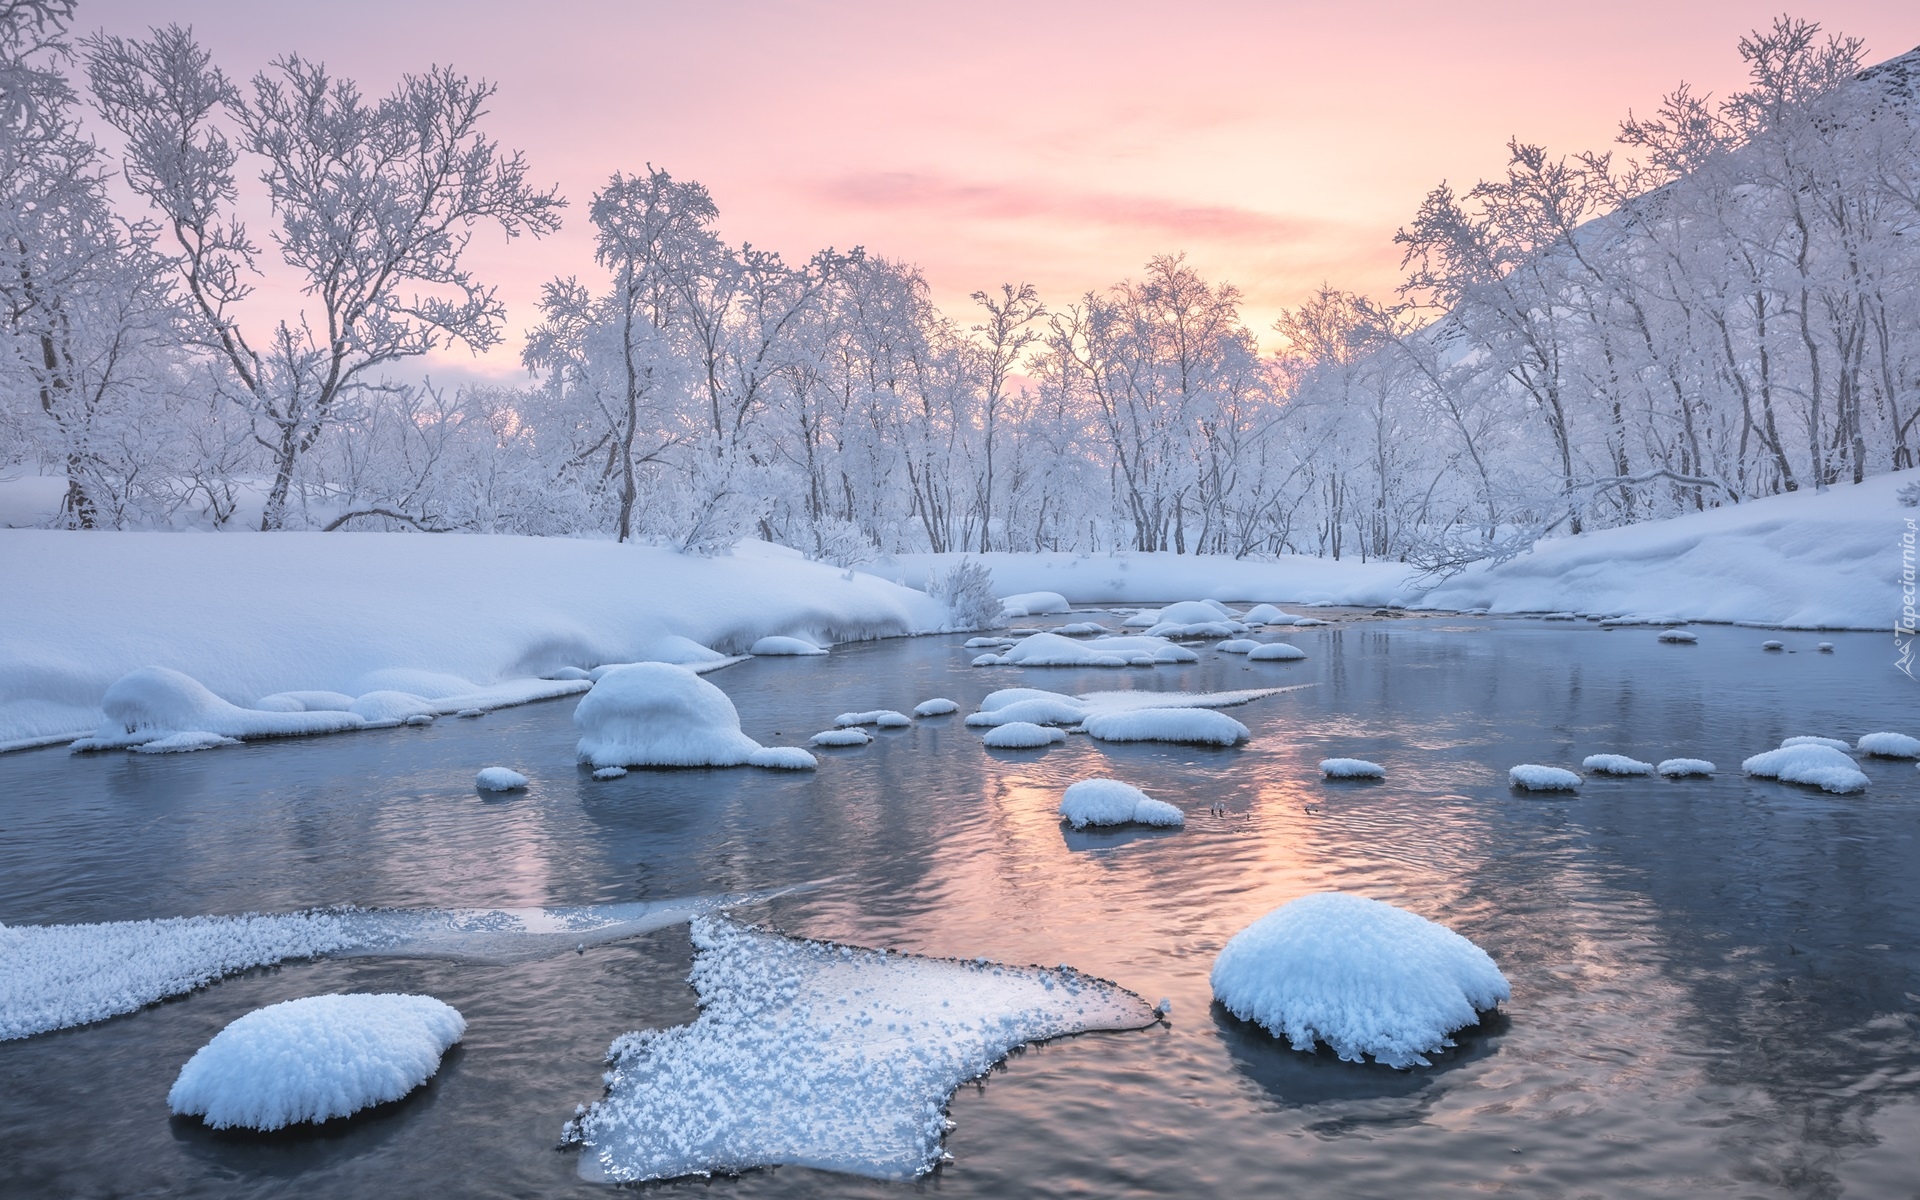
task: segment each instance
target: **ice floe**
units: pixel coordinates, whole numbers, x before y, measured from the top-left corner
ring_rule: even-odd
[[[1274,910],[1234,936],[1219,953],[1211,973],[1213,996],[1237,1017],[1260,1024],[1301,1052],[1326,1042],[1342,1060],[1358,1062],[1369,1056],[1396,1069],[1430,1065],[1429,1055],[1454,1044],[1450,1034],[1478,1023],[1482,1015],[1510,997],[1509,983],[1485,951],[1457,932],[1391,904],[1342,893],[1322,893],[1302,897]]]
[[[1011,721],[988,730],[981,739],[989,747],[1003,749],[1024,749],[1037,748],[1066,742],[1066,734],[1061,730],[1024,721]]]
[[[603,674],[575,709],[574,722],[583,733],[577,747],[578,757],[596,767],[614,766],[683,767],[746,765],[760,745],[741,731],[738,712],[725,692],[686,668],[662,663],[628,664]]]
[[[1023,1043],[1088,1031],[1137,1029],[1158,1019],[1141,996],[1074,971],[928,958],[787,937],[718,919],[701,918],[692,926],[696,957],[690,980],[700,999],[700,1016],[691,1024],[624,1035],[609,1048],[608,1094],[567,1125],[563,1138],[584,1145],[579,1172],[589,1179],[632,1182],[741,1171],[781,1163],[903,1181],[924,1174],[938,1164],[950,1094]]]
[[[1716,772],[1715,764],[1707,760],[1692,758],[1673,758],[1660,761],[1655,768],[1660,775],[1670,778],[1681,778],[1711,776]]]
[[[430,996],[356,993],[304,997],[257,1009],[231,1022],[184,1065],[167,1097],[172,1113],[199,1116],[214,1129],[240,1127],[270,1131],[301,1123],[318,1123],[401,1098],[435,1075],[444,1052],[463,1037],[467,1023],[454,1008]]]
[[[1150,797],[1139,789],[1122,781],[1106,778],[1095,778],[1076,782],[1065,790],[1058,809],[1060,816],[1076,830],[1091,826],[1117,826],[1131,823],[1165,827],[1182,826],[1185,821],[1183,812],[1176,806]]]
[[[1809,739],[1798,744],[1788,745],[1743,760],[1742,769],[1749,775],[1817,787],[1830,793],[1849,794],[1864,791],[1868,785],[1868,779],[1849,755],[1824,743],[1827,739]]]
[[[1095,711],[1082,722],[1087,733],[1097,740],[1113,742],[1151,741],[1221,746],[1233,746],[1248,739],[1251,733],[1246,726],[1223,713],[1204,708],[1138,708],[1132,709]]]
[[[1306,659],[1308,654],[1293,645],[1282,642],[1262,644],[1249,651],[1247,656],[1249,661],[1296,661]]]
[[[1621,776],[1642,776],[1654,774],[1654,764],[1634,759],[1628,756],[1613,754],[1595,754],[1584,758],[1582,765],[1585,770],[1601,774]]]
[[[1920,758],[1920,740],[1908,735],[1892,732],[1875,732],[1864,735],[1858,740],[1856,748],[1859,753],[1877,757],[1908,759]]]
[[[1531,791],[1571,791],[1581,786],[1582,780],[1578,774],[1570,770],[1534,764],[1521,764],[1511,768],[1509,774],[1510,786]]]
[[[1350,758],[1330,758],[1321,761],[1318,766],[1324,777],[1331,779],[1383,779],[1385,775],[1384,768],[1378,764],[1365,760]]]
[[[476,787],[482,790],[494,792],[503,792],[524,789],[529,785],[529,778],[521,773],[508,768],[495,766],[482,769],[476,776]]]
[[[886,728],[903,728],[911,725],[911,719],[905,715],[893,710],[873,710],[864,712],[851,712],[839,714],[834,721],[835,728],[843,728],[870,725]]]
[[[749,648],[749,653],[758,656],[815,656],[827,654],[828,651],[808,641],[795,637],[775,635],[761,638],[753,643]]]
[[[917,717],[928,717],[946,715],[956,712],[958,708],[957,703],[950,699],[942,697],[936,697],[921,702],[913,709],[913,715]]]

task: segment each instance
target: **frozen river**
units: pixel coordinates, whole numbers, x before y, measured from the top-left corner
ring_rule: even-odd
[[[573,764],[572,699],[407,728],[165,756],[34,751],[0,757],[0,922],[65,923],[344,904],[404,908],[596,904],[828,881],[739,914],[791,932],[930,954],[1076,967],[1173,1005],[1169,1022],[1142,1032],[1083,1035],[1028,1049],[952,1100],[951,1164],[918,1184],[890,1184],[790,1167],[660,1190],[748,1196],[1420,1196],[1481,1190],[1543,1196],[1909,1196],[1920,1140],[1920,774],[1912,763],[1862,759],[1872,787],[1847,798],[1740,776],[1738,762],[1795,734],[1920,733],[1920,695],[1882,636],[1781,634],[1705,626],[1697,646],[1659,645],[1651,629],[1464,618],[1372,621],[1290,632],[1307,661],[1261,664],[1203,649],[1198,664],[1121,671],[972,669],[958,636],[841,646],[824,659],[756,659],[707,677],[732,695],[750,737],[792,745],[848,710],[900,708],[943,694],[963,707],[858,749],[821,751],[817,773],[693,769],[597,782]],[[556,1144],[563,1120],[601,1095],[602,1054],[618,1034],[693,1020],[688,932],[684,925],[531,963],[338,958],[251,972],[125,1017],[0,1045],[0,1196],[606,1196]],[[1206,974],[1226,938],[1289,898],[1333,888],[1388,900],[1450,925],[1489,950],[1513,983],[1513,1001],[1431,1069],[1403,1072],[1298,1053],[1211,1007]],[[221,1135],[167,1113],[166,1092],[183,1062],[226,1023],[257,1006],[327,991],[424,991],[459,1008],[470,1027],[430,1085],[406,1100],[302,1135]],[[1215,689],[1312,684],[1231,710],[1254,734],[1239,750],[1105,745],[1078,736],[1048,751],[991,751],[960,721],[990,689]],[[1093,774],[1121,777],[1186,810],[1176,832],[1071,834],[1053,813],[1065,785]],[[1591,778],[1573,797],[1510,792],[1505,770],[1518,762],[1571,766],[1595,752],[1714,760],[1712,780]],[[1385,783],[1328,785],[1314,763],[1339,754],[1383,763]],[[477,794],[475,770],[505,764],[533,777],[524,793]]]

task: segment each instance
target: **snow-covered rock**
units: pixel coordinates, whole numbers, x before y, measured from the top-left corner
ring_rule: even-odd
[[[594,769],[591,773],[592,778],[605,781],[624,777],[630,773],[627,768],[618,766],[611,766]]]
[[[1224,638],[1246,632],[1248,627],[1240,622],[1216,619],[1189,623],[1163,621],[1147,629],[1145,636],[1178,639]]]
[[[1391,904],[1342,893],[1323,893],[1302,897],[1276,909],[1235,935],[1218,955],[1211,974],[1213,996],[1237,1017],[1258,1023],[1302,1052],[1326,1042],[1342,1060],[1358,1062],[1369,1056],[1396,1069],[1430,1065],[1429,1055],[1454,1044],[1450,1034],[1478,1023],[1484,1013],[1510,997],[1509,983],[1484,950],[1454,931]]]
[[[1052,631],[1060,635],[1077,637],[1088,636],[1094,636],[1110,633],[1107,627],[1096,622],[1076,622],[1060,625]]]
[[[483,769],[476,775],[476,787],[484,791],[501,792],[524,789],[529,785],[529,778],[521,773],[508,768],[495,766]]]
[[[1373,762],[1352,758],[1330,758],[1321,761],[1318,766],[1324,777],[1331,779],[1358,779],[1362,778],[1383,779],[1385,775],[1384,768]]]
[[[615,766],[684,767],[742,765],[759,745],[741,731],[738,713],[729,697],[717,687],[687,668],[661,663],[628,664],[601,676],[575,709],[574,722],[582,733],[576,753],[595,767]]]
[[[1197,624],[1232,618],[1233,612],[1220,602],[1208,600],[1188,600],[1167,605],[1157,612],[1158,623]]]
[[[1153,741],[1224,746],[1233,746],[1248,739],[1251,733],[1246,726],[1220,712],[1196,708],[1142,708],[1116,711],[1096,711],[1083,721],[1087,733],[1097,740],[1117,742]]]
[[[1875,732],[1861,736],[1856,745],[1859,753],[1877,757],[1908,759],[1920,758],[1920,740],[1908,735],[1892,732]]]
[[[1822,743],[1825,739],[1810,739],[1799,744],[1790,745],[1745,759],[1741,766],[1748,775],[1817,787],[1830,793],[1849,794],[1864,791],[1869,781],[1851,757],[1837,749]]]
[[[1114,826],[1132,823],[1168,827],[1184,825],[1184,814],[1176,806],[1151,798],[1139,789],[1121,781],[1107,778],[1096,778],[1076,782],[1066,789],[1057,811],[1075,830],[1093,826]]]
[[[763,747],[748,754],[747,765],[771,769],[794,770],[811,770],[817,767],[817,759],[803,748],[788,746]]]
[[[1573,771],[1534,764],[1521,764],[1510,769],[1509,776],[1510,786],[1531,791],[1571,791],[1581,786],[1582,778]]]
[[[916,717],[928,717],[952,714],[957,711],[958,705],[953,700],[942,697],[938,697],[923,701],[916,705],[913,712]]]
[[[1851,752],[1854,748],[1852,744],[1842,739],[1821,736],[1799,735],[1784,739],[1781,744],[1781,748],[1790,748],[1802,746],[1820,746],[1846,754]]]
[[[821,731],[808,740],[810,745],[824,747],[840,747],[863,746],[873,741],[872,735],[858,727],[848,727]]]
[[[1305,659],[1308,654],[1293,645],[1283,642],[1264,643],[1249,651],[1247,656],[1249,661],[1296,661]]]
[[[1634,759],[1628,756],[1613,754],[1595,754],[1584,758],[1582,765],[1585,770],[1601,774],[1623,776],[1642,776],[1654,774],[1654,764]]]
[[[1696,644],[1698,640],[1697,634],[1691,631],[1682,629],[1668,629],[1659,634],[1657,638],[1658,642],[1673,644]]]
[[[1715,764],[1707,760],[1692,758],[1671,758],[1659,762],[1655,769],[1660,775],[1670,778],[1704,777],[1713,775],[1716,770]]]
[[[1089,712],[1088,704],[1077,698],[1054,694],[1020,698],[993,709],[984,709],[968,716],[964,724],[977,727],[991,727],[1018,721],[1046,725],[1077,725]]]
[[[1003,615],[1010,618],[1016,618],[1068,612],[1070,607],[1065,597],[1056,592],[1046,591],[1037,591],[1017,594],[1002,598]]]
[[[827,654],[826,650],[808,641],[795,637],[779,635],[773,635],[758,639],[749,648],[749,653],[758,656],[815,656]]]
[[[1066,734],[1060,730],[1022,721],[1012,721],[992,728],[983,735],[982,741],[989,747],[1003,749],[1022,749],[1037,748],[1066,742]]]
[[[905,715],[894,710],[874,710],[862,712],[851,712],[839,714],[834,721],[835,727],[844,728],[868,725],[873,725],[884,728],[903,728],[911,725],[911,719]]]
[[[1244,655],[1259,647],[1262,643],[1251,639],[1237,638],[1222,641],[1215,646],[1216,651],[1227,653]]]
[[[1143,999],[1116,986],[1066,969],[1005,966],[983,960],[934,959],[792,938],[703,917],[692,925],[696,957],[690,980],[700,999],[699,1018],[689,1025],[625,1034],[610,1047],[607,1095],[566,1126],[563,1138],[584,1146],[579,1172],[590,1180],[629,1183],[787,1164],[906,1181],[932,1170],[939,1158],[947,1102],[958,1084],[981,1075],[1019,1044],[1090,1030],[1125,1030],[1150,1026],[1158,1016]]]
[[[1778,652],[1784,650],[1784,642],[1777,640],[1767,640],[1762,643],[1761,648],[1765,651]]]
[[[175,1114],[199,1115],[213,1128],[245,1127],[269,1132],[299,1123],[325,1121],[403,1097],[436,1073],[445,1050],[463,1037],[467,1023],[455,1009],[432,997],[394,994],[349,994],[305,997],[258,1009],[232,1022],[196,1053],[182,1069],[167,1097]]]
[[[1286,612],[1274,605],[1266,603],[1253,605],[1240,619],[1248,625],[1268,625],[1277,626],[1292,625],[1300,619],[1296,616]]]

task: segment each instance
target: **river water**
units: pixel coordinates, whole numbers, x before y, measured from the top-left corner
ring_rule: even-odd
[[[350,904],[408,908],[589,904],[826,882],[740,914],[790,932],[916,952],[1077,967],[1173,1005],[1168,1023],[1140,1033],[1083,1035],[1024,1050],[952,1099],[951,1163],[916,1184],[891,1184],[789,1167],[651,1186],[668,1195],[1367,1197],[1486,1192],[1544,1196],[1914,1196],[1920,1182],[1920,774],[1911,763],[1863,759],[1871,789],[1848,798],[1740,776],[1738,761],[1795,734],[1920,733],[1920,696],[1881,636],[1801,635],[1703,627],[1698,646],[1659,645],[1652,630],[1471,618],[1404,618],[1291,632],[1307,661],[1256,664],[1203,649],[1198,664],[1123,671],[972,669],[957,636],[842,646],[823,659],[755,659],[708,677],[733,696],[750,736],[791,745],[850,709],[900,708],[943,694],[964,707],[849,751],[822,751],[818,772],[650,771],[599,783],[574,766],[570,698],[436,725],[162,756],[34,751],[0,757],[0,921],[78,922]],[[686,928],[528,963],[338,958],[250,972],[129,1016],[0,1045],[0,1196],[601,1196],[556,1140],[576,1104],[600,1097],[603,1051],[619,1033],[694,1019]],[[1211,1005],[1206,976],[1223,941],[1277,904],[1327,888],[1393,901],[1456,928],[1489,951],[1513,982],[1513,1000],[1429,1069],[1403,1072],[1295,1052]],[[342,990],[427,992],[458,1007],[470,1025],[433,1082],[404,1101],[296,1135],[219,1134],[168,1113],[164,1097],[181,1064],[231,1019],[284,998]],[[1254,734],[1239,750],[1100,745],[1080,736],[1048,751],[989,751],[960,718],[994,687],[1218,689],[1309,684],[1232,711]],[[1073,834],[1053,814],[1062,788],[1093,774],[1126,778],[1188,813],[1180,832]],[[1572,797],[1510,792],[1505,769],[1519,761],[1572,766],[1591,752],[1714,759],[1712,780],[1591,779]],[[1382,762],[1385,783],[1328,785],[1314,765],[1335,754]],[[511,765],[534,779],[528,792],[485,796],[471,782],[485,765]]]

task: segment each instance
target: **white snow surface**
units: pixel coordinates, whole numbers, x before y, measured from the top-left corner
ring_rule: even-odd
[[[911,725],[911,719],[905,715],[894,710],[874,710],[863,712],[852,712],[839,714],[834,721],[835,726],[841,728],[869,725],[874,725],[885,728],[903,728]]]
[[[1581,786],[1582,780],[1578,774],[1566,769],[1534,764],[1521,764],[1510,769],[1509,776],[1510,786],[1531,791],[1571,791]]]
[[[561,667],[643,661],[669,637],[734,653],[768,635],[832,642],[939,629],[951,619],[943,603],[878,577],[811,562],[783,548],[747,541],[726,557],[706,558],[602,540],[484,535],[285,532],[269,534],[0,530],[0,745],[94,729],[104,722],[103,699],[113,682],[149,665],[180,672],[232,706],[300,690],[327,690],[353,698],[381,688],[448,700],[405,684],[359,682],[372,672],[405,667],[457,680],[461,692],[515,696],[476,708],[584,689],[579,682],[538,680]]]
[[[946,1103],[959,1084],[982,1074],[1020,1044],[1092,1030],[1128,1030],[1150,1026],[1158,1016],[1140,996],[1075,971],[929,958],[794,938],[705,917],[694,923],[695,964],[689,980],[700,997],[700,1015],[692,1024],[625,1034],[610,1046],[607,1095],[565,1128],[566,1139],[584,1144],[579,1170],[587,1179],[634,1182],[791,1164],[885,1179],[908,1180],[929,1172],[938,1162]]]
[[[809,744],[814,746],[837,747],[864,746],[873,740],[872,735],[857,726],[820,731],[811,737]]]
[[[1255,640],[1240,638],[1221,641],[1215,647],[1216,651],[1235,654],[1246,654],[1263,644]]]
[[[191,731],[174,733],[152,741],[144,742],[132,748],[135,753],[152,754],[189,752],[240,744],[240,740],[206,732]]]
[[[798,638],[780,635],[773,635],[757,639],[748,649],[748,653],[759,656],[814,656],[823,655],[829,652],[809,641]]]
[[[1657,640],[1664,643],[1677,644],[1696,644],[1698,640],[1697,634],[1689,630],[1669,629],[1659,634]]]
[[[942,697],[936,697],[921,702],[913,709],[913,715],[917,717],[926,717],[946,715],[956,712],[959,707],[955,701]]]
[[[1128,710],[1107,710],[1093,712],[1083,722],[1086,732],[1096,740],[1118,742],[1152,741],[1223,746],[1232,746],[1249,739],[1250,732],[1245,725],[1220,712],[1199,708],[1136,708]]]
[[[1710,776],[1716,772],[1715,764],[1707,760],[1692,758],[1673,758],[1660,761],[1656,767],[1657,772],[1664,777],[1679,778]]]
[[[628,664],[605,673],[580,702],[572,719],[583,735],[576,748],[579,758],[597,768],[611,766],[687,767],[744,765],[761,746],[741,731],[738,713],[729,697],[720,688],[685,667],[661,663]]]
[[[1066,734],[1061,730],[1023,721],[1012,721],[994,727],[984,734],[982,740],[988,747],[1004,749],[1024,749],[1037,748],[1066,742]]]
[[[1821,736],[1802,735],[1785,738],[1781,744],[1781,748],[1790,748],[1800,746],[1821,746],[1844,753],[1849,753],[1854,749],[1853,745],[1842,739]]]
[[[497,766],[482,769],[476,776],[476,785],[479,789],[496,792],[502,792],[523,789],[528,786],[529,780],[527,776],[511,769]]]
[[[1249,651],[1247,656],[1249,661],[1298,661],[1307,658],[1307,653],[1288,643],[1275,642],[1262,644]]]
[[[803,748],[788,746],[763,747],[748,754],[748,765],[764,768],[788,770],[811,770],[817,768],[817,759]]]
[[[187,1062],[167,1095],[173,1113],[200,1116],[214,1129],[241,1127],[270,1131],[301,1123],[318,1123],[403,1097],[436,1073],[445,1050],[463,1037],[467,1023],[454,1008],[430,996],[356,993],[310,996],[257,1009],[231,1022]]]
[[[1211,975],[1213,996],[1237,1017],[1258,1023],[1302,1052],[1324,1041],[1343,1060],[1359,1062],[1368,1057],[1398,1069],[1431,1065],[1428,1055],[1455,1044],[1450,1036],[1511,996],[1509,983],[1484,950],[1454,931],[1392,904],[1343,893],[1321,893],[1301,897],[1267,914],[1230,939],[1216,959]]]
[[[1352,758],[1329,758],[1319,762],[1319,768],[1325,778],[1361,778],[1384,779],[1385,772],[1383,767],[1370,761]]]
[[[1003,615],[1012,618],[1026,617],[1069,612],[1070,605],[1063,595],[1051,591],[1035,591],[1003,597]]]
[[[1821,743],[1825,739],[1810,739],[1797,745],[1789,745],[1743,760],[1742,769],[1749,775],[1817,787],[1830,793],[1849,794],[1865,791],[1869,781],[1851,757],[1842,751]]]
[[[1116,667],[1181,663],[1197,661],[1195,653],[1158,636],[1102,636],[1083,642],[1051,632],[1040,632],[1025,638],[1007,648],[1004,654],[977,658],[974,665],[1010,665],[1030,667]]]
[[[1861,736],[1856,747],[1859,753],[1878,757],[1908,759],[1920,758],[1920,739],[1894,732],[1875,732]]]
[[[1258,624],[1278,626],[1291,625],[1297,622],[1300,618],[1268,603],[1254,604],[1240,619],[1248,625]]]
[[[1654,774],[1654,764],[1634,759],[1628,756],[1611,753],[1590,755],[1584,759],[1582,765],[1585,770],[1601,774],[1623,776],[1642,776]]]
[[[1182,826],[1185,822],[1184,813],[1174,805],[1150,797],[1139,789],[1122,781],[1104,777],[1077,781],[1065,790],[1058,809],[1061,817],[1077,830],[1091,826],[1114,826],[1132,823],[1166,827]]]
[[[1886,549],[1904,513],[1894,493],[1920,476],[1903,470],[1848,484],[1757,499],[1699,513],[1541,541],[1532,551],[1495,567],[1474,566],[1437,585],[1403,564],[1286,556],[1263,561],[1220,556],[1125,552],[970,555],[989,569],[1001,587],[1054,590],[1080,605],[1153,604],[1173,595],[1370,607],[1395,605],[1465,611],[1480,607],[1495,613],[1662,613],[1675,622],[1742,622],[1789,628],[1888,629],[1898,617],[1900,556]],[[924,578],[929,569],[947,569],[962,556],[914,554],[878,570],[900,578]],[[1241,618],[1255,624],[1257,609]]]

